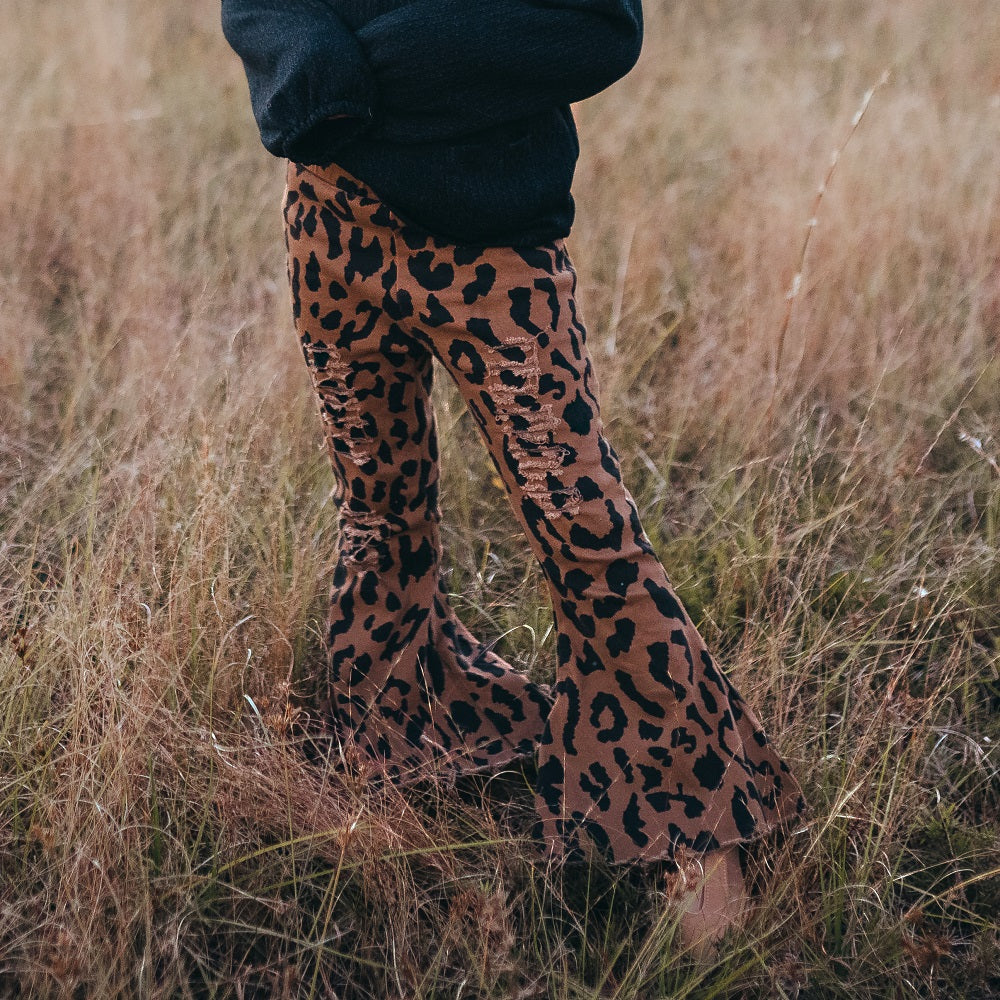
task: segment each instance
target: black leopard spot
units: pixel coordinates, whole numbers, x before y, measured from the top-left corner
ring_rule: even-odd
[[[599,763],[595,762],[590,765],[587,771],[580,776],[580,787],[586,792],[601,811],[607,811],[610,807],[610,799],[608,791],[612,783],[612,779],[609,773]]]
[[[613,757],[621,772],[625,782],[629,784],[633,783],[634,779],[634,769],[632,763],[626,750],[620,746],[613,747]]]
[[[341,224],[340,220],[329,207],[323,207],[320,212],[319,216],[326,235],[327,251],[326,255],[327,259],[332,260],[339,258],[343,252],[341,240]]]
[[[573,432],[583,436],[589,434],[592,420],[594,415],[592,409],[583,399],[578,389],[574,397],[573,401],[567,404],[564,414],[566,420]]]
[[[649,841],[649,837],[644,833],[642,828],[648,824],[642,818],[639,806],[639,798],[637,793],[632,792],[622,816],[624,829],[631,840],[639,846],[645,846]]]
[[[629,672],[621,670],[615,670],[615,677],[622,692],[633,702],[641,707],[643,711],[656,718],[665,718],[667,710],[664,704],[658,701],[654,701],[644,696],[637,688],[634,678]]]
[[[378,237],[372,236],[367,246],[364,242],[364,230],[356,225],[351,231],[348,247],[349,258],[344,270],[345,280],[348,286],[352,284],[356,276],[366,279],[378,273],[384,262],[384,253]]]
[[[576,663],[576,668],[582,676],[587,676],[598,671],[605,670],[605,666],[590,642],[585,639],[583,642],[583,655],[577,658]]]
[[[518,247],[516,251],[523,261],[527,264],[529,268],[543,270],[550,275],[554,272],[554,267],[553,260],[547,252],[540,248],[532,248]]]
[[[748,798],[744,790],[737,786],[733,791],[732,802],[732,813],[738,829],[742,837],[749,837],[755,832],[757,823],[753,815],[747,807]]]
[[[621,618],[615,621],[615,630],[613,635],[608,637],[605,644],[610,656],[615,658],[630,650],[635,634],[635,623],[629,619]]]
[[[478,731],[482,725],[482,720],[473,706],[463,701],[452,701],[449,707],[450,715],[460,729],[473,733]]]
[[[677,701],[685,701],[688,696],[688,691],[684,685],[674,680],[669,671],[671,644],[664,642],[655,642],[648,645],[646,649],[650,657],[649,664],[649,672],[652,677],[667,688]]]
[[[704,681],[698,681],[698,689],[701,695],[705,710],[710,714],[714,715],[718,710],[718,705],[717,700],[713,694],[709,691]]]
[[[609,563],[605,576],[608,587],[614,593],[624,596],[630,586],[638,580],[639,566],[635,561],[624,559],[615,559]]]
[[[566,706],[565,722],[563,727],[561,743],[564,750],[574,755],[577,751],[573,742],[575,731],[581,716],[580,695],[579,686],[570,678],[564,678],[560,685],[559,692],[565,696]]]
[[[664,730],[662,726],[657,726],[644,719],[640,719],[638,728],[640,739],[657,741],[662,738]]]
[[[713,790],[721,786],[723,777],[725,773],[725,763],[709,745],[701,756],[695,761],[693,769],[695,776],[704,787]]]
[[[667,619],[675,619],[683,624],[687,624],[687,617],[680,603],[669,589],[659,585],[651,580],[645,580],[644,585],[662,616]]]
[[[318,292],[321,286],[320,267],[318,259],[311,251],[305,267],[304,278],[306,287],[313,292]]]
[[[681,749],[687,754],[691,754],[695,752],[698,745],[697,738],[684,726],[677,726],[671,730],[670,744],[672,748]]]
[[[614,595],[593,599],[593,605],[596,618],[601,619],[613,618],[625,607],[626,603],[624,598]]]
[[[450,312],[442,305],[435,295],[429,294],[427,300],[427,311],[419,315],[420,320],[427,326],[432,327],[437,327],[454,322],[454,318]]]
[[[646,793],[662,785],[664,774],[661,768],[643,764],[638,765],[643,778],[642,792]]]
[[[443,261],[435,264],[435,254],[431,251],[427,250],[414,254],[408,261],[408,270],[422,288],[428,291],[440,291],[450,286],[454,280],[455,271],[452,265]]]
[[[561,786],[565,779],[565,772],[560,760],[557,756],[549,754],[542,765],[538,768],[536,786],[543,799],[550,809],[557,810],[561,800]]]
[[[474,280],[469,282],[462,288],[463,300],[466,305],[471,305],[479,298],[487,295],[494,286],[497,273],[496,269],[492,264],[485,262],[476,267]],[[456,256],[456,263],[459,263]]]
[[[599,692],[593,699],[591,703],[590,725],[596,729],[595,738],[601,743],[616,742],[623,737],[628,722],[628,718],[617,696],[609,692]],[[604,722],[604,716],[606,712],[610,715],[610,722]]]
[[[541,333],[541,328],[532,322],[530,318],[531,300],[531,290],[526,287],[516,287],[508,290],[508,295],[510,303],[509,315],[517,326],[533,336]]]
[[[343,317],[342,313],[338,310],[332,310],[321,318],[320,325],[326,331],[336,331],[342,325]]]

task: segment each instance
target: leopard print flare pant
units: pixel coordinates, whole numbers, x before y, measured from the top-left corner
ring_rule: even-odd
[[[718,666],[667,579],[622,479],[619,458],[603,433],[598,384],[575,300],[576,274],[563,239],[532,248],[453,245],[403,221],[362,182],[335,166],[321,169],[289,163],[284,213],[295,327],[316,395],[334,478],[339,527],[326,637],[333,727],[348,758],[362,761],[382,778],[401,783],[434,767],[464,772],[491,770],[517,758],[535,757],[537,837],[550,859],[598,850],[613,862],[671,859],[679,849],[703,852],[750,840],[804,816],[807,806],[796,779],[763,732],[759,719]],[[554,685],[536,684],[473,635],[455,615],[441,576],[438,443],[431,393],[434,357],[455,382],[473,417],[548,587],[557,635]]]

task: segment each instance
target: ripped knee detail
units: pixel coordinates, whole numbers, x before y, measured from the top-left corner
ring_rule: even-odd
[[[312,342],[303,338],[301,342],[315,391],[319,399],[320,414],[328,444],[331,450],[346,450],[352,460],[361,466],[372,458],[365,446],[369,436],[360,400],[350,383],[351,367],[341,357],[338,349],[321,341]]]
[[[385,519],[375,514],[363,515],[352,512],[341,511],[338,528],[340,553],[345,561],[358,568],[385,568],[384,563],[388,556],[388,541],[392,533],[391,529]]]
[[[558,478],[558,471],[571,449],[566,445],[553,440],[554,433],[563,423],[562,418],[554,413],[552,403],[538,402],[540,375],[537,340],[530,336],[519,336],[505,341],[504,348],[510,347],[523,356],[523,360],[507,358],[501,353],[492,354],[487,360],[487,388],[493,400],[496,418],[506,437],[508,450],[520,474],[524,479],[523,492],[533,500],[547,519],[576,515],[583,497],[577,486],[552,486],[549,482],[549,473]],[[523,397],[530,397],[531,404],[523,403]],[[562,501],[557,507],[555,497],[561,497]]]

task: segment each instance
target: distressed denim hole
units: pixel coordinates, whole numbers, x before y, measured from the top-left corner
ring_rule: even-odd
[[[537,342],[532,336],[521,336],[508,340],[504,346],[519,348],[525,360],[512,360],[499,353],[491,355],[487,361],[487,385],[494,402],[496,418],[506,437],[508,449],[519,473],[524,479],[523,492],[537,504],[547,519],[576,515],[583,497],[576,486],[552,487],[548,481],[549,474],[556,476],[568,449],[560,443],[553,441],[553,432],[560,428],[563,420],[553,412],[552,404],[538,401],[540,373]],[[555,495],[563,496],[563,503],[557,507],[554,502]],[[521,398],[530,398],[535,405],[526,405]]]
[[[341,510],[339,522],[339,540],[340,550],[345,560],[359,568],[379,568],[387,555],[387,540],[392,532],[385,520],[376,515],[362,515]]]
[[[363,444],[368,437],[360,401],[348,382],[351,372],[350,366],[342,360],[338,349],[325,345],[322,341],[308,342],[303,340],[302,345],[314,387],[319,399],[319,408],[325,434],[332,447],[338,442],[345,446],[350,458],[361,466],[372,458]]]

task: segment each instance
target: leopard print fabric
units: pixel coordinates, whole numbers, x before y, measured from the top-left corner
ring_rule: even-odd
[[[495,769],[517,758],[535,757],[536,838],[551,859],[599,850],[613,862],[672,859],[677,851],[702,852],[753,839],[804,815],[807,806],[796,778],[766,738],[758,718],[719,668],[667,579],[622,479],[619,459],[603,432],[598,385],[575,300],[576,274],[563,239],[535,248],[462,246],[446,242],[403,221],[363,183],[336,166],[320,169],[291,163],[284,210],[295,327],[315,391],[334,477],[339,528],[327,633],[331,722],[348,758],[371,764],[371,773],[401,784],[436,767],[463,773]],[[441,578],[438,441],[431,397],[434,357],[454,381],[470,410],[548,587],[557,631],[555,685],[535,684],[468,631],[456,617]]]

